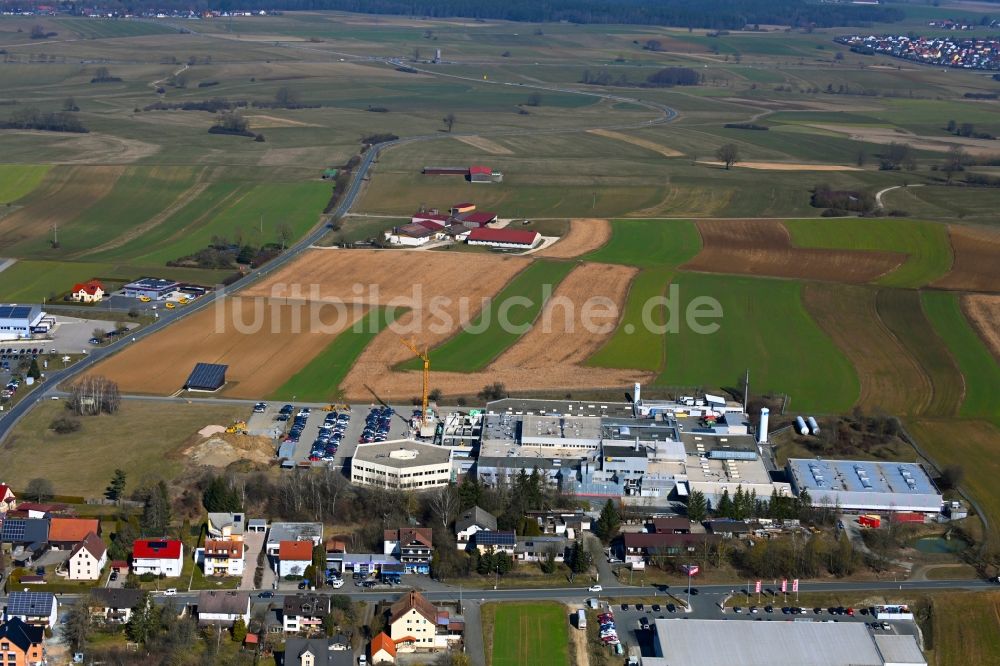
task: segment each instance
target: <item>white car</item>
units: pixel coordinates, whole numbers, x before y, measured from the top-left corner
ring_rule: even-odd
[[[175,588],[167,588],[164,592],[165,597],[166,596],[173,596],[177,594],[177,589]]]
[[[344,581],[341,579],[336,579],[331,582],[330,586],[334,589],[339,589],[344,586]]]
[[[597,584],[590,586],[588,589],[589,592],[602,592],[603,589],[601,585]]]

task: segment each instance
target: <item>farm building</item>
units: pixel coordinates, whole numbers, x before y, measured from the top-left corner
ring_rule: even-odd
[[[85,303],[93,303],[100,302],[103,298],[105,291],[101,282],[97,280],[89,280],[88,282],[75,284],[70,294],[70,298],[74,301]]]
[[[450,449],[409,440],[397,440],[378,443],[359,444],[351,461],[351,479],[354,483],[404,489],[423,489],[447,485],[452,479],[452,453]]]
[[[422,170],[422,174],[427,175],[442,175],[467,176],[470,170],[466,167],[448,167],[426,166]]]
[[[466,242],[470,245],[482,245],[499,248],[518,249],[531,249],[538,246],[541,242],[542,238],[538,232],[533,231],[506,229],[473,228]]]
[[[229,365],[198,362],[185,382],[183,389],[193,391],[213,392],[218,390],[226,383],[226,379],[225,375]]]
[[[453,224],[463,226],[470,229],[481,228],[498,221],[498,214],[493,212],[483,211],[472,211],[465,213],[461,213],[454,216],[453,220]]]
[[[51,318],[46,316],[46,313],[41,310],[40,306],[0,305],[0,340],[9,340],[30,339],[33,333],[43,333],[49,331]]]
[[[486,166],[482,166],[474,165],[469,168],[469,180],[473,183],[485,183],[502,182],[503,176],[502,172],[498,171]]]
[[[125,297],[134,298],[140,298],[145,297],[154,300],[162,300],[178,289],[180,285],[174,281],[160,278],[144,277],[127,284],[123,287],[122,292]]]
[[[926,666],[914,636],[872,634],[864,623],[832,622],[759,622],[700,619],[656,619],[654,623],[653,657],[643,657],[644,666]]]
[[[911,463],[810,459],[788,459],[786,470],[794,491],[797,495],[806,489],[814,506],[839,507],[848,511],[902,511],[937,513],[942,510],[943,497],[919,463]]]
[[[386,241],[394,245],[413,247],[418,247],[424,245],[437,238],[440,232],[419,223],[411,223],[400,227],[394,227],[392,230],[384,232],[384,237]]]
[[[454,204],[451,208],[451,215],[454,216],[475,211],[476,209],[476,204],[469,202],[463,202]]]
[[[431,225],[439,229],[445,227],[450,220],[450,215],[433,210],[426,212],[420,212],[414,213],[411,217],[411,223],[416,224]]]

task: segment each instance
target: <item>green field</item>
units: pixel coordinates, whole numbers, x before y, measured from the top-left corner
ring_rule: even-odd
[[[960,592],[934,595],[932,604],[934,661],[930,662],[943,666],[955,664],[987,664],[1000,662],[1000,593],[991,591],[978,593]]]
[[[791,395],[793,409],[832,413],[848,411],[860,395],[860,383],[851,363],[809,316],[802,303],[800,283],[791,281],[685,273],[680,273],[673,279],[679,294],[676,316],[679,333],[665,335],[666,365],[656,383],[673,386],[737,386],[747,368],[756,392],[776,391]],[[705,296],[715,299],[722,307],[722,318],[701,320],[703,324],[719,323],[716,333],[699,334],[685,323],[685,312],[692,299]]]
[[[641,271],[632,282],[619,325],[611,339],[586,361],[591,366],[659,371],[663,368],[664,348],[662,337],[643,324],[644,308],[648,318],[662,324],[663,308],[651,308],[646,305],[664,294],[673,277],[673,273],[670,269],[652,268]]]
[[[992,418],[1000,423],[1000,394],[997,390],[1000,385],[1000,367],[977,333],[973,330],[961,309],[959,297],[952,293],[928,291],[921,294],[921,301],[924,312],[938,335],[943,339],[958,365],[964,378],[965,396],[960,409],[961,416]]]
[[[697,229],[692,222],[679,220],[638,220],[615,220],[612,225],[612,237],[604,246],[586,257],[589,261],[630,265],[642,268],[673,268],[690,260],[701,250],[701,239]]]
[[[492,666],[566,666],[569,662],[568,641],[568,610],[563,604],[551,602],[533,603],[505,603],[497,604],[492,637]]]
[[[930,283],[947,273],[952,266],[952,254],[946,226],[930,222],[889,218],[826,218],[813,220],[789,220],[784,222],[792,236],[794,245],[810,248],[828,248],[903,252],[909,254],[909,259],[896,270],[880,279],[878,283],[886,286],[905,287],[920,287]]]
[[[50,165],[18,165],[0,164],[0,204],[14,203],[37,187],[48,172],[51,167]]]
[[[481,370],[518,340],[530,327],[537,317],[549,296],[575,265],[569,262],[539,260],[534,262],[521,272],[492,299],[476,319],[448,341],[430,351],[433,369],[439,371],[470,372]],[[419,368],[417,361],[411,361],[402,365],[409,370]]]
[[[330,402],[340,397],[339,386],[363,350],[378,333],[390,324],[400,313],[380,308],[372,310],[360,320],[361,328],[354,326],[340,333],[325,349],[269,397],[275,400],[290,400],[294,396],[298,399],[309,402]]]

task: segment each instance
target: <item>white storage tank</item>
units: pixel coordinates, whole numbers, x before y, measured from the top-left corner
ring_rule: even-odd
[[[805,421],[802,416],[796,416],[796,428],[800,434],[804,436],[809,434],[809,429]]]
[[[815,418],[811,416],[807,418],[807,424],[810,430],[812,435],[817,436],[820,432],[820,428]]]

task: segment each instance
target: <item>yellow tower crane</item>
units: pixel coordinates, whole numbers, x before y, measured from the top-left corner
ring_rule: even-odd
[[[421,425],[429,425],[430,421],[428,417],[429,376],[430,360],[427,347],[422,351],[418,348],[414,340],[408,340],[400,338],[402,343],[413,352],[415,356],[423,361],[422,405],[421,420]]]

